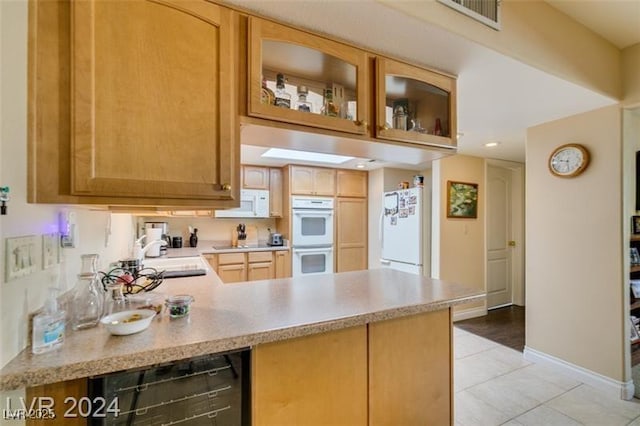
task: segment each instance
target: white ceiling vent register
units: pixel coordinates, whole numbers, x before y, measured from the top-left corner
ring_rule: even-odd
[[[500,0],[437,0],[438,2],[450,7],[486,25],[496,30],[500,30],[500,16],[499,12]]]

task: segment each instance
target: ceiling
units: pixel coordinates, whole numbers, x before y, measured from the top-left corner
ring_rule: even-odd
[[[295,2],[263,0],[230,0],[231,3],[290,24],[332,35],[369,49],[422,64],[458,76],[458,150],[462,154],[520,162],[525,162],[525,134],[528,127],[617,103],[616,99],[610,98],[532,67],[438,27],[432,26],[372,0],[299,0]],[[634,44],[638,31],[616,31],[616,27],[624,26],[606,13],[614,13],[615,8],[594,14],[601,17],[597,31],[605,34],[617,45]],[[416,170],[429,167],[429,160],[416,164],[412,153],[386,158],[384,153],[361,151],[363,157],[377,160],[366,167],[404,167]],[[258,146],[276,145],[291,146],[281,138],[256,142],[254,132],[246,132],[241,139],[243,144]],[[576,3],[562,11],[568,14],[579,14],[586,4],[590,9],[595,2],[550,0],[554,6],[565,8],[566,3]],[[260,164],[259,149],[244,149],[242,162]],[[638,1],[606,1],[606,3],[633,3],[626,14],[633,16]],[[500,143],[496,148],[486,148],[483,144],[495,141]],[[325,152],[343,152],[339,149],[322,146]],[[611,18],[614,25],[601,25]],[[580,17],[587,22],[595,18],[589,14],[590,18]],[[305,145],[298,140],[298,147]]]

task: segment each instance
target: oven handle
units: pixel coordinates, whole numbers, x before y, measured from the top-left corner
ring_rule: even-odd
[[[333,247],[330,247],[326,248],[309,248],[305,249],[293,248],[293,252],[296,253],[322,253],[329,252],[333,250]]]
[[[312,216],[329,217],[333,215],[333,211],[331,210],[320,211],[316,210],[312,210],[298,211],[294,210],[292,214],[299,216]]]

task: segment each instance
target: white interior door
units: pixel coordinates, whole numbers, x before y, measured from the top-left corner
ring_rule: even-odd
[[[487,309],[512,304],[513,272],[512,247],[509,243],[513,241],[512,230],[512,205],[511,198],[512,184],[511,171],[503,168],[489,165],[488,169],[487,200]]]

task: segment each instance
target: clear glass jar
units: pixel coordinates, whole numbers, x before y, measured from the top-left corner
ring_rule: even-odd
[[[128,302],[123,293],[123,282],[119,280],[117,281],[106,285],[106,291],[104,294],[103,313],[103,317],[115,313],[123,311],[128,309]]]
[[[103,293],[97,271],[98,254],[81,255],[82,262],[81,271],[78,277],[77,283],[73,291],[72,308],[72,329],[77,330],[90,328],[97,325],[103,313]]]

